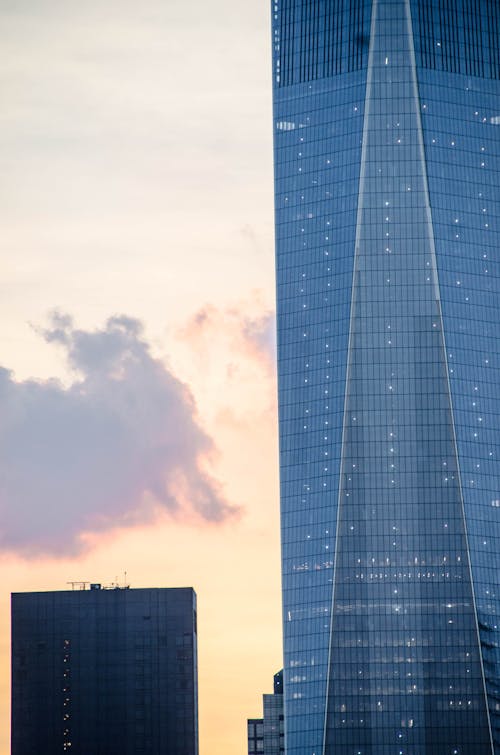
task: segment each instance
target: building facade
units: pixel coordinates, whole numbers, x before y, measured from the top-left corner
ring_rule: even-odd
[[[500,535],[500,4],[493,0],[276,0],[272,1],[277,299],[283,590],[285,736],[287,755],[488,755],[500,753],[499,609]]]
[[[263,755],[264,751],[263,730],[263,718],[253,718],[247,720],[247,749],[248,755]]]
[[[90,589],[12,594],[12,755],[35,755],[66,752],[83,755],[198,755],[196,595],[191,588],[157,589],[102,589],[99,584]]]
[[[283,671],[281,670],[274,675],[273,686],[273,694],[263,694],[263,718],[257,719],[248,719],[247,724],[248,755],[282,755],[284,751],[284,725],[283,702]]]

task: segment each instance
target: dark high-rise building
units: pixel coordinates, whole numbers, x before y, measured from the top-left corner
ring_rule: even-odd
[[[272,1],[275,159],[275,182],[284,649],[285,744],[287,755],[483,755],[500,752],[500,371],[500,3],[495,0],[276,0]]]
[[[196,595],[191,588],[157,589],[101,589],[101,585],[92,585],[92,589],[55,592],[17,593],[12,595],[12,755],[36,755],[68,752],[78,755],[198,755]]]
[[[247,725],[248,755],[282,755],[284,751],[284,726],[283,703],[283,672],[279,671],[274,675],[273,686],[273,694],[263,694],[263,718],[257,719],[248,719]]]

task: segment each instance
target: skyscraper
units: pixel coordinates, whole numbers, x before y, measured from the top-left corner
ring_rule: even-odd
[[[494,0],[276,0],[272,3],[275,160],[275,184],[286,752],[290,755],[478,755],[500,753],[499,594],[500,564],[500,4]]]
[[[154,589],[102,589],[99,584],[92,589],[12,594],[12,755],[37,755],[66,752],[79,755],[198,755],[196,595],[191,588]]]

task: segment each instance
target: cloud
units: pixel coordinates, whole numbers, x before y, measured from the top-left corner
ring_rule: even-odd
[[[227,342],[227,351],[228,355],[244,357],[255,362],[268,373],[274,375],[276,362],[275,313],[268,309],[250,312],[246,311],[245,306],[220,309],[208,304],[198,310],[190,319],[181,332],[181,337],[188,340],[200,350],[204,345],[208,348],[213,349],[214,339],[220,339],[222,334]]]
[[[241,334],[245,345],[248,351],[254,353],[257,358],[261,358],[267,366],[274,372],[276,361],[276,340],[275,317],[273,312],[269,311],[260,316],[252,318],[248,317],[243,318]]]
[[[59,345],[76,376],[71,385],[64,387],[57,380],[16,382],[9,370],[0,367],[0,412],[3,419],[0,428],[0,549],[28,555],[65,555],[78,553],[83,547],[82,535],[151,520],[160,508],[175,517],[196,518],[209,522],[220,522],[238,511],[226,501],[219,484],[207,470],[215,448],[212,440],[199,424],[195,403],[189,389],[161,362],[152,357],[139,321],[123,316],[111,317],[102,330],[88,331],[76,329],[69,315],[54,314],[47,329],[41,332],[47,342]]]

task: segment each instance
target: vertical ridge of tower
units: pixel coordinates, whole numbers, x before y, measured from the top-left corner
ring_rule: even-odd
[[[397,746],[437,751],[454,743],[462,752],[491,753],[491,742],[452,413],[427,186],[408,5],[404,0],[374,0],[373,7],[354,264],[343,439],[334,578],[329,679],[324,746],[325,755],[339,748],[357,748],[382,755]],[[464,698],[469,711],[456,726],[450,704],[450,686],[462,706]],[[460,603],[460,612],[445,610]]]

